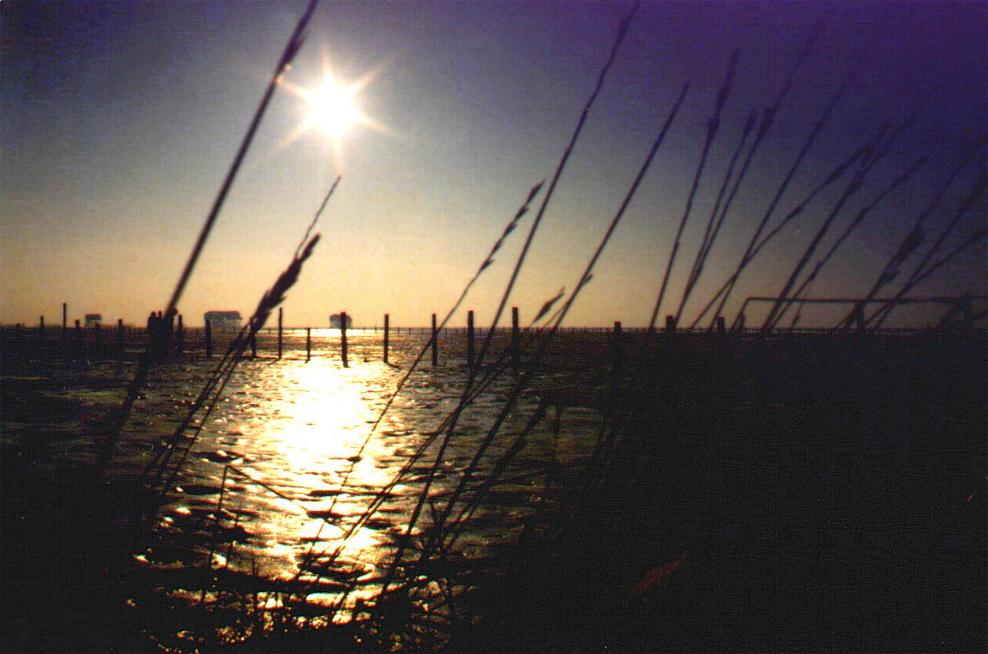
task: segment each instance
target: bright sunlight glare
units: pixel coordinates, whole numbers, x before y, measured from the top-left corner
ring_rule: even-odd
[[[362,104],[362,93],[377,75],[377,71],[371,71],[354,80],[347,80],[332,73],[328,61],[324,61],[319,82],[311,86],[302,86],[283,81],[285,90],[302,101],[302,115],[299,124],[281,143],[279,147],[285,147],[307,133],[314,132],[323,136],[330,142],[337,167],[342,165],[344,141],[359,127],[386,134],[388,130],[365,113]]]
[[[306,122],[310,125],[316,127],[329,136],[335,139],[341,138],[355,126],[364,121],[357,96],[358,86],[345,84],[331,77],[325,77],[320,85],[309,92],[307,99],[307,109]]]

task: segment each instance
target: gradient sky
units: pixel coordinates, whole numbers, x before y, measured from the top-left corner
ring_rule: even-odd
[[[315,85],[327,60],[345,80],[373,76],[361,96],[364,112],[387,129],[349,132],[339,159],[326,135],[312,132],[286,142],[304,115],[304,101],[282,89],[277,93],[179,308],[193,326],[207,309],[239,309],[246,317],[286,264],[335,175],[344,177],[318,229],[324,237],[284,305],[287,325],[326,326],[329,313],[347,310],[358,324],[377,324],[386,310],[399,325],[426,325],[431,312],[445,313],[535,181],[551,176],[608,52],[628,2],[323,2],[287,81],[303,89]],[[862,68],[782,200],[776,221],[885,120],[900,121],[921,105],[917,120],[843,215],[845,220],[919,156],[930,157],[922,173],[884,202],[818,280],[813,295],[863,295],[968,145],[985,133],[988,5],[977,3],[646,2],[641,6],[547,212],[514,297],[524,320],[563,285],[570,290],[633,179],[684,81],[693,84],[682,111],[589,285],[567,320],[570,325],[647,324],[699,156],[705,128],[732,49],[741,48],[737,80],[709,159],[662,314],[673,311],[713,201],[748,112],[768,107],[813,26],[824,20],[823,32],[753,165],[686,313],[688,319],[734,268],[754,227],[831,94],[859,58]],[[57,322],[66,301],[71,319],[92,311],[141,325],[150,309],[163,309],[304,2],[30,2],[2,2],[2,65],[0,69],[0,322]],[[836,199],[836,192],[822,196],[744,276],[728,313],[748,294],[777,295],[791,267]],[[985,247],[978,246],[940,272],[914,294],[987,293]],[[517,229],[467,303],[489,321],[534,212]],[[929,219],[929,232],[936,235],[986,166],[983,147]],[[958,242],[987,220],[982,199],[947,244]],[[921,323],[932,316],[917,309],[899,315]]]

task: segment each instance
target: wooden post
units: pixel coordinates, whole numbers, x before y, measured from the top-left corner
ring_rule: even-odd
[[[184,344],[184,323],[182,314],[178,314],[177,319],[177,328],[176,351],[178,357],[180,358],[183,356]]]
[[[860,335],[865,332],[865,322],[864,307],[863,303],[858,303],[854,306],[853,315],[853,319],[857,329],[857,333]]]
[[[41,315],[39,321],[38,335],[40,339],[44,339],[45,326],[45,322],[44,317],[45,316]]]
[[[716,334],[719,336],[723,336],[726,331],[725,320],[723,316],[717,316],[715,321],[716,327]]]
[[[277,358],[281,360],[283,349],[283,307],[279,307],[278,312],[278,320],[277,343]]]
[[[743,334],[745,327],[746,317],[744,313],[740,313],[738,317],[736,323],[736,330],[739,335]]]
[[[517,375],[520,365],[520,339],[519,316],[518,307],[512,307],[512,326],[510,346],[511,359],[513,372]]]
[[[78,358],[83,358],[84,354],[84,345],[82,328],[81,327],[80,322],[77,318],[74,322],[77,354]]]
[[[67,303],[63,302],[62,307],[62,334],[61,338],[62,342],[62,346],[64,347],[66,342],[67,336]]]
[[[311,357],[311,327],[306,327],[306,362],[310,361]]]
[[[92,329],[94,336],[93,340],[94,342],[93,346],[94,358],[101,358],[101,354],[102,346],[101,339],[102,329],[100,323],[96,323]]]
[[[666,330],[668,334],[676,334],[676,324],[675,317],[671,315],[666,315]]]
[[[119,357],[122,358],[125,352],[125,330],[122,318],[118,318],[117,329],[117,348]]]
[[[431,335],[432,333],[431,342],[432,346],[431,355],[431,363],[433,367],[437,366],[438,360],[437,326],[436,314],[434,312],[431,316]]]
[[[348,354],[347,331],[347,315],[345,311],[340,313],[341,350],[341,355],[343,367],[348,367]]]
[[[212,357],[211,322],[208,318],[205,322],[204,333],[204,342],[205,355],[208,359]]]
[[[251,356],[253,359],[257,359],[257,348],[256,331],[252,331],[250,334]]]
[[[385,313],[384,316],[384,325],[383,348],[383,360],[387,365],[389,362],[389,331],[390,327],[389,314]]]
[[[474,312],[469,309],[467,316],[467,364],[469,368],[473,368],[475,364],[475,353],[474,330]]]
[[[622,323],[615,320],[613,328],[612,355],[612,387],[617,388],[619,383],[621,374],[623,370],[623,334]]]

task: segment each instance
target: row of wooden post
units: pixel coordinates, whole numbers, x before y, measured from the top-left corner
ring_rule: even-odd
[[[517,369],[520,358],[520,339],[517,307],[512,307],[511,349],[513,366]],[[467,328],[467,360],[468,366],[473,367],[476,363],[475,346],[474,313],[471,309],[468,313]],[[438,331],[437,316],[434,312],[431,316],[431,336],[429,344],[432,366],[438,365]],[[347,312],[341,312],[340,317],[341,347],[341,359],[344,367],[348,367]],[[390,350],[390,314],[384,314],[383,351],[383,361],[388,365]],[[277,357],[281,359],[283,351],[283,311],[279,308],[277,335]],[[306,328],[306,361],[311,360],[311,328]],[[252,354],[256,357],[256,341],[252,339]]]
[[[76,354],[80,357],[85,356],[84,330],[79,319],[75,319],[73,329]],[[122,319],[118,319],[116,330],[116,349],[122,353],[125,347],[125,327]],[[102,343],[103,328],[99,326],[93,329],[94,349],[99,350]],[[67,317],[63,311],[63,323],[61,333],[61,343],[63,348],[67,345],[68,331]],[[177,338],[178,347],[180,352],[183,346],[184,338],[184,330],[181,316],[179,316]],[[44,340],[46,329],[45,316],[39,316],[38,337]]]
[[[512,368],[517,371],[520,365],[520,329],[518,307],[512,307],[510,348]],[[467,365],[472,368],[476,365],[475,328],[474,313],[471,309],[467,315],[467,349],[466,353]],[[429,344],[432,366],[438,365],[438,331],[437,316],[434,312],[431,316],[431,336]],[[344,368],[348,366],[347,313],[341,312],[341,357]],[[383,352],[383,361],[389,364],[390,338],[390,315],[384,314]],[[279,308],[277,326],[277,358],[281,359],[283,355],[283,308]],[[176,350],[180,357],[184,349],[184,327],[183,318],[181,314],[177,315]],[[213,357],[211,325],[207,320],[204,330],[205,357]],[[79,320],[74,321],[76,346],[80,356],[84,355],[83,331]],[[67,315],[67,303],[62,304],[62,341],[64,346],[68,332]],[[123,352],[125,329],[121,318],[117,324],[118,349]],[[311,336],[311,328],[306,328],[306,361],[311,360],[312,343]],[[673,316],[666,316],[666,331],[671,334],[676,332],[676,324]],[[716,322],[716,333],[720,335],[725,334],[725,323],[723,317],[717,317]],[[614,331],[616,348],[622,334],[621,322],[614,322]],[[251,356],[257,358],[256,335],[250,339]],[[39,336],[43,337],[45,330],[45,319],[42,315],[39,320]],[[99,347],[100,330],[96,330],[96,346]]]
[[[677,332],[677,325],[675,317],[671,315],[666,315],[666,333],[673,334]],[[725,319],[721,316],[717,316],[715,320],[715,330],[718,335],[722,335],[726,333]]]

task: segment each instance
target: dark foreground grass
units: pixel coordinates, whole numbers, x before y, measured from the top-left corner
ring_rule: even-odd
[[[608,333],[566,332],[546,355],[545,366],[556,373],[532,392],[562,407],[564,437],[568,412],[577,410],[608,418],[595,461],[590,443],[574,463],[557,466],[533,516],[504,530],[520,530],[520,537],[478,561],[453,553],[408,566],[402,584],[348,626],[326,625],[328,609],[297,604],[282,611],[262,610],[261,594],[281,590],[270,579],[223,572],[205,606],[157,591],[167,587],[200,588],[202,570],[139,572],[122,516],[133,510],[138,480],[122,475],[93,486],[86,463],[53,466],[60,442],[97,421],[98,403],[49,398],[52,384],[70,383],[97,393],[123,389],[125,376],[96,375],[83,368],[40,374],[41,360],[21,359],[10,345],[5,349],[2,478],[2,639],[12,651],[373,651],[389,649],[471,651],[819,651],[983,651],[985,644],[985,516],[986,341],[983,334],[843,337],[803,334],[773,340],[680,334],[672,339],[625,332],[623,376],[610,379],[613,351]],[[419,594],[449,588],[448,606],[428,615]],[[553,439],[549,407],[550,425],[531,438]],[[177,551],[167,554],[179,562],[190,553]]]
[[[646,351],[632,369],[613,407],[617,433],[591,481],[592,492],[559,506],[559,511],[528,531],[498,577],[480,585],[481,605],[488,609],[482,626],[462,635],[461,649],[496,651],[982,651],[985,646],[985,496],[979,489],[985,460],[985,344],[983,339],[877,338],[861,342],[820,336],[738,344],[683,338]]]

